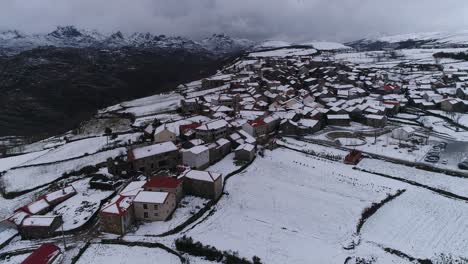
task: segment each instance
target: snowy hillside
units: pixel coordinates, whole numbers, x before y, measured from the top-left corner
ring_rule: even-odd
[[[366,47],[374,46],[373,49],[377,49],[380,47],[388,45],[388,46],[396,48],[417,48],[421,47],[426,48],[447,48],[468,47],[468,33],[467,29],[462,31],[452,32],[433,32],[411,33],[367,38],[348,43],[348,45],[355,47]]]

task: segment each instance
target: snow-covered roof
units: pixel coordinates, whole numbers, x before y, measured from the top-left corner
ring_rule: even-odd
[[[58,216],[30,216],[23,220],[22,226],[45,226],[43,227],[51,226],[56,218]]]
[[[368,114],[370,115],[366,115],[366,118],[371,119],[378,120],[382,120],[386,117],[382,115],[378,115]]]
[[[244,151],[249,151],[249,152],[253,151],[255,147],[254,146],[254,145],[247,143],[245,144],[243,144],[237,147],[235,151],[246,150]]]
[[[68,186],[62,189],[48,194],[43,197],[49,202],[51,202],[68,196],[76,193],[76,191],[73,186]]]
[[[132,150],[134,158],[139,159],[165,153],[178,150],[178,149],[174,143],[170,142],[163,142],[165,143],[156,144],[144,147],[138,148]]]
[[[190,152],[194,154],[199,154],[205,152],[209,150],[206,146],[202,145],[199,145],[195,146],[189,149],[183,149],[182,152]]]
[[[218,119],[220,120],[216,120],[208,122],[196,128],[198,130],[204,130],[208,131],[209,130],[214,130],[229,126],[228,125],[228,123],[223,119]]]
[[[134,198],[134,202],[137,203],[152,203],[163,204],[167,198],[169,194],[170,193],[164,192],[154,192],[146,191],[142,191]]]
[[[36,214],[46,209],[50,206],[48,202],[44,199],[40,199],[36,201],[35,201],[24,207],[28,212],[32,214]]]
[[[183,176],[190,179],[192,179],[204,181],[213,182],[217,180],[218,178],[222,176],[223,175],[218,173],[206,171],[190,170]]]
[[[350,119],[349,115],[347,114],[342,114],[340,115],[327,115],[327,118],[330,119]]]
[[[143,185],[147,182],[145,181],[133,181],[135,182],[130,182],[120,193],[121,196],[126,196],[130,197],[131,196],[136,196],[142,189],[143,191]]]

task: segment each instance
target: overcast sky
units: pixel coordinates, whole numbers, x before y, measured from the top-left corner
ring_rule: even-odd
[[[72,25],[109,32],[119,30],[126,32],[147,31],[157,34],[180,35],[196,38],[204,37],[216,33],[226,33],[233,36],[255,39],[279,39],[299,41],[306,40],[323,40],[344,41],[357,39],[368,36],[431,31],[452,31],[468,29],[468,21],[465,17],[468,12],[468,1],[464,0],[0,0],[0,29],[17,29],[28,32],[50,32],[58,25]]]

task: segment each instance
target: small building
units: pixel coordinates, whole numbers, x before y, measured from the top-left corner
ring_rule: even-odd
[[[399,140],[404,140],[404,141],[408,140],[413,136],[416,131],[414,128],[408,126],[404,126],[394,129],[392,132],[392,138]]]
[[[61,261],[63,257],[63,255],[60,248],[53,244],[48,243],[42,245],[34,251],[21,263],[24,264],[51,264],[55,263],[56,264],[61,263]]]
[[[466,108],[465,105],[462,100],[458,99],[447,99],[442,101],[441,102],[441,110],[448,112],[464,112]]]
[[[373,127],[380,128],[385,127],[387,122],[387,117],[383,115],[374,115],[370,114],[365,116],[366,121],[366,125]]]
[[[329,114],[328,116],[327,114],[328,124],[328,125],[335,126],[349,126],[350,124],[350,118],[348,114],[333,115]]]
[[[101,230],[104,232],[122,235],[126,234],[133,225],[135,221],[134,215],[133,200],[134,196],[129,196],[117,195],[108,203],[103,206],[99,213]]]
[[[164,192],[142,191],[137,194],[134,200],[135,218],[140,221],[163,221],[167,220],[172,213],[176,207],[176,196],[172,193]]]
[[[189,149],[185,149],[181,150],[182,156],[182,162],[183,164],[192,168],[199,169],[203,169],[207,168],[210,164],[210,153],[209,148],[204,145],[199,145],[201,146],[196,146]]]
[[[188,194],[214,200],[218,199],[221,195],[223,190],[223,178],[221,174],[207,171],[190,170],[184,174],[180,177],[184,180],[184,193]]]
[[[171,142],[165,142],[161,143],[152,145],[128,150],[127,155],[127,159],[130,163],[133,170],[140,171],[146,175],[152,175],[152,173],[161,169],[168,169],[175,168],[179,164],[180,160],[180,154],[177,147]]]
[[[15,211],[23,211],[31,215],[42,214],[47,213],[50,209],[51,206],[50,205],[44,198],[41,198],[37,200],[25,206],[24,206],[17,210]]]
[[[183,180],[181,179],[174,178],[170,177],[156,176],[151,178],[143,185],[144,191],[157,192],[165,192],[174,194],[176,198],[177,204],[182,199],[184,194],[183,191]]]
[[[19,228],[19,231],[23,239],[28,239],[43,238],[52,236],[57,229],[63,224],[62,217],[60,216],[40,216],[35,215],[27,217],[23,220],[22,224]]]
[[[106,190],[114,190],[123,183],[122,182],[121,180],[115,180],[106,176],[102,174],[97,174],[93,176],[89,182],[90,186],[91,189]]]
[[[175,142],[176,140],[176,133],[169,128],[166,124],[163,124],[155,129],[154,134],[154,142],[157,143],[167,142],[170,141]]]
[[[7,222],[8,221],[14,224],[18,227],[21,226],[24,220],[25,219],[31,215],[21,210],[19,210],[7,218]]]
[[[353,165],[357,165],[359,162],[363,157],[362,152],[361,152],[357,150],[352,150],[345,158],[344,163],[346,164]]]
[[[77,193],[74,187],[70,185],[59,190],[45,195],[41,198],[44,198],[50,206],[55,206],[63,202],[68,199],[77,194]]]
[[[247,143],[246,143],[238,146],[235,151],[235,159],[238,160],[250,162],[251,161],[255,158],[255,146],[251,144]]]

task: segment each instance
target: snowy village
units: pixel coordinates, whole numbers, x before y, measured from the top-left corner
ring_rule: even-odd
[[[467,194],[468,154],[464,151],[468,140],[468,63],[449,59],[435,59],[433,53],[458,49],[408,49],[361,52],[338,43],[318,42],[309,46],[289,46],[276,42],[265,42],[255,50],[244,54],[211,76],[176,87],[176,91],[125,102],[100,110],[92,120],[65,134],[6,150],[0,161],[1,187],[0,263],[79,263],[130,263],[139,258],[151,258],[157,263],[216,263],[223,259],[234,258],[236,263],[375,263],[358,261],[362,259],[379,259],[381,263],[420,263],[445,252],[466,258],[468,242],[461,233],[468,228]]]

